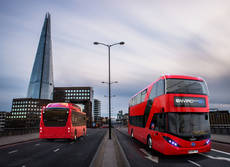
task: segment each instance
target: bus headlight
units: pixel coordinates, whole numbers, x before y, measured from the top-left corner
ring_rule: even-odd
[[[162,137],[170,144],[176,147],[180,147],[179,144],[170,138],[165,136]]]
[[[205,143],[205,145],[208,145],[210,143],[210,139],[208,139]]]

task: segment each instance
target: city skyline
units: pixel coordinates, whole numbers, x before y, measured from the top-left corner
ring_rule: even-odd
[[[2,1],[0,16],[2,23],[0,46],[2,53],[0,60],[2,69],[0,73],[1,83],[0,110],[10,111],[12,99],[16,97],[25,97],[34,60],[45,13],[50,12],[52,16],[52,31],[54,63],[54,74],[55,86],[90,86],[95,88],[95,98],[102,100],[102,115],[107,116],[108,111],[107,98],[103,98],[107,93],[107,85],[100,82],[107,81],[108,56],[106,48],[92,45],[94,41],[111,44],[116,42],[125,41],[125,46],[117,46],[111,49],[111,63],[112,81],[120,81],[112,86],[112,95],[116,95],[112,100],[112,114],[116,115],[116,111],[123,110],[126,114],[128,107],[128,99],[136,93],[158,78],[162,74],[176,74],[200,76],[206,80],[210,91],[210,103],[230,104],[230,79],[229,75],[230,63],[228,43],[229,43],[230,25],[227,21],[230,6],[228,1],[196,1],[192,3],[179,1],[169,2],[148,1],[144,3],[128,0],[120,5],[121,1],[112,2],[102,1],[95,2],[85,1],[70,1],[66,4],[60,1],[46,3],[21,1],[21,3]]]

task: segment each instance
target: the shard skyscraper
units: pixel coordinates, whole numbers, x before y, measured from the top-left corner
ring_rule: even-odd
[[[53,62],[52,53],[51,32],[51,28],[50,15],[48,12],[45,17],[45,19],[40,37],[39,45],[38,46],[36,56],[34,63],[29,85],[27,95],[28,98],[43,99],[53,99],[53,91],[54,87],[53,76]]]

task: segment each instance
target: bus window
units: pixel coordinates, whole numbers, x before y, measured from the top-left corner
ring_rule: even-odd
[[[154,84],[151,91],[149,98],[149,99],[153,101],[153,100],[156,96],[157,93],[155,92],[157,92],[156,85]]]
[[[165,86],[164,87],[165,83],[164,85],[164,80],[160,79],[162,80],[160,80],[156,83],[157,89],[156,96],[160,96],[164,94]]]
[[[68,118],[69,110],[68,108],[46,108],[43,112],[43,117],[44,125],[48,127],[58,127],[65,126]]]
[[[169,131],[171,133],[181,137],[185,136],[190,137],[194,136],[207,135],[210,133],[210,129],[209,120],[205,118],[207,118],[207,113],[197,113],[193,112],[195,113],[168,113]]]
[[[197,94],[208,95],[208,91],[206,86],[204,82],[195,80],[177,79],[167,79],[167,93],[175,93],[192,94]]]
[[[145,89],[145,90],[141,92],[141,102],[143,102],[145,98],[147,91],[147,89]]]

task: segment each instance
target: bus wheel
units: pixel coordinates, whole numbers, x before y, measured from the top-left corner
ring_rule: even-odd
[[[76,142],[77,138],[77,131],[75,130],[74,139]]]
[[[150,136],[148,136],[147,143],[147,149],[150,150],[152,149],[152,140]]]

